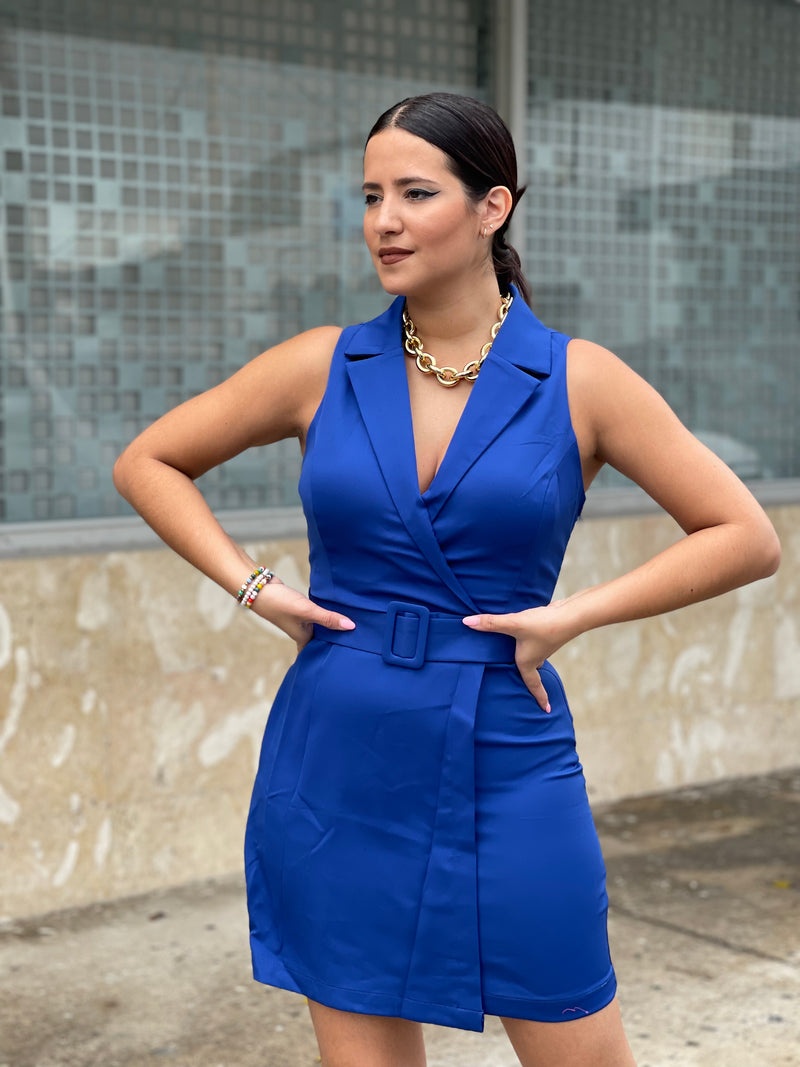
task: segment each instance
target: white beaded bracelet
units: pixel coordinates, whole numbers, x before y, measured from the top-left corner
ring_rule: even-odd
[[[274,576],[274,572],[264,567],[258,567],[246,580],[242,585],[236,595],[238,603],[244,608],[251,608],[259,592],[271,581]]]

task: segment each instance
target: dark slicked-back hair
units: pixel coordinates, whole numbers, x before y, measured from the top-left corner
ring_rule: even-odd
[[[444,92],[438,92],[404,99],[383,113],[376,122],[368,135],[367,142],[376,134],[388,128],[399,128],[419,137],[442,151],[446,155],[449,168],[462,184],[468,197],[477,203],[495,186],[506,186],[512,194],[512,208],[507,219],[492,238],[492,259],[501,292],[506,293],[511,282],[515,285],[526,302],[531,303],[530,288],[523,274],[519,256],[514,248],[506,243],[505,235],[515,208],[525,189],[517,188],[517,161],[512,137],[505,123],[491,107],[473,98]]]

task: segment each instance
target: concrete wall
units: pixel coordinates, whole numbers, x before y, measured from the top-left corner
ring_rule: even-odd
[[[0,917],[40,913],[240,869],[243,826],[262,732],[270,701],[294,652],[294,645],[276,629],[237,608],[234,600],[166,550],[83,555],[0,562]],[[770,509],[784,544],[784,564],[775,578],[670,616],[585,635],[554,657],[568,688],[592,798],[607,799],[796,764],[800,750],[800,627],[798,621],[799,507]],[[559,595],[613,576],[675,540],[678,530],[668,517],[646,516],[583,520],[571,543]],[[248,545],[254,557],[269,561],[288,583],[303,589],[307,584],[306,545],[298,540]]]
[[[781,567],[775,576],[697,605],[652,619],[624,624],[583,635],[554,656],[570,699],[590,797],[601,800],[671,789],[693,783],[760,773],[800,763],[800,506],[767,508],[784,547]],[[683,534],[669,517],[660,514],[617,519],[592,519],[580,524],[569,547],[556,595],[565,595],[618,574],[668,546]]]

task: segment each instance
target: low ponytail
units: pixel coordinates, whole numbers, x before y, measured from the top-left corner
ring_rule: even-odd
[[[506,232],[517,204],[525,190],[524,187],[514,193],[514,205],[510,214],[498,231],[494,234],[492,244],[492,258],[494,270],[502,293],[506,293],[510,284],[515,285],[526,304],[531,305],[531,292],[529,284],[523,273],[520,257],[515,248],[506,241]]]
[[[467,197],[476,203],[480,202],[494,186],[504,186],[511,191],[515,208],[525,189],[517,189],[517,161],[512,137],[506,125],[497,113],[485,103],[466,96],[441,92],[404,99],[386,111],[375,123],[366,140],[387,128],[400,128],[426,141],[443,152],[447,158],[447,165],[463,186]],[[511,214],[492,239],[492,261],[501,291],[507,292],[509,284],[513,283],[526,303],[532,302],[530,288],[524,276],[519,256],[515,249],[504,240]]]

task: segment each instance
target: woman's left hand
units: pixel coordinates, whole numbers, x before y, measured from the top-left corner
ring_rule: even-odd
[[[516,664],[527,687],[543,710],[549,713],[551,709],[547,693],[541,679],[539,669],[548,657],[575,635],[569,629],[563,608],[566,601],[560,600],[548,605],[505,614],[484,614],[467,617],[461,620],[472,629],[506,634],[516,639]]]

